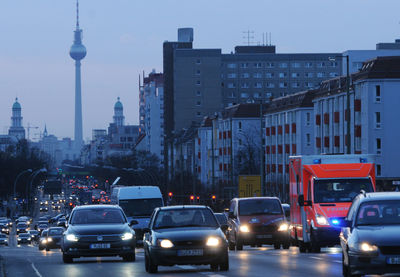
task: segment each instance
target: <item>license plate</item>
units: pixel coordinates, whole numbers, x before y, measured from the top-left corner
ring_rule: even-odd
[[[177,256],[202,256],[203,254],[203,249],[189,249],[187,250],[178,250],[177,252]]]
[[[272,238],[272,235],[268,234],[269,235],[256,235],[256,238],[261,238],[259,239],[268,238]]]
[[[400,264],[400,257],[388,257],[387,260],[387,264]]]
[[[101,243],[97,244],[91,244],[90,247],[92,249],[106,249],[110,248],[110,244],[108,243]]]

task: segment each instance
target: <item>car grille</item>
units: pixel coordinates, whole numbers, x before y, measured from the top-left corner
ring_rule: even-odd
[[[101,241],[102,242],[106,242],[121,241],[121,235],[86,235],[84,236],[79,236],[79,241],[84,242],[97,242]],[[98,240],[98,237],[101,236],[102,238],[102,240]]]
[[[379,247],[379,248],[382,254],[387,255],[399,255],[400,253],[400,246],[383,246]]]
[[[175,241],[172,243],[176,246],[204,246],[205,244],[205,242],[201,240],[190,240],[186,241]]]
[[[269,225],[260,225],[252,226],[251,229],[253,232],[260,233],[272,233],[276,231],[277,231],[277,226],[273,224]]]

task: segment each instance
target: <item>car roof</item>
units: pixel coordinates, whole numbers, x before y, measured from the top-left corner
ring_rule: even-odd
[[[77,206],[73,209],[75,210],[86,209],[99,209],[110,208],[121,209],[120,206],[116,205],[110,205],[106,204],[108,205],[87,205]]]
[[[241,201],[252,200],[257,200],[261,199],[270,200],[278,200],[280,201],[278,197],[247,197],[245,198],[234,198],[233,200]]]
[[[173,205],[175,206],[170,206],[160,207],[157,209],[161,210],[165,210],[182,209],[203,209],[208,208],[208,206],[200,205]]]
[[[61,230],[59,229],[64,230],[64,228],[62,227],[51,227],[47,230]]]
[[[361,197],[361,202],[373,201],[388,200],[400,200],[400,192],[372,192],[363,194],[362,193],[363,197]]]

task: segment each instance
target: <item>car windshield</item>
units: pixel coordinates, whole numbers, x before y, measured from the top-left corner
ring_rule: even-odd
[[[124,210],[125,214],[129,217],[133,217],[137,216],[138,217],[142,216],[149,217],[152,213],[155,208],[163,206],[161,198],[154,198],[152,199],[135,199],[123,200],[119,200],[119,206]]]
[[[48,231],[48,235],[60,235],[65,231],[62,229],[51,229]]]
[[[17,228],[26,228],[27,226],[27,224],[17,224]]]
[[[7,238],[7,236],[3,234],[0,234],[0,238]]]
[[[29,233],[35,235],[39,233],[39,232],[35,230],[32,230],[27,233]]]
[[[358,210],[356,221],[356,226],[377,225],[400,225],[400,202],[395,200],[383,200],[379,201],[371,201],[362,203]]]
[[[195,208],[197,209],[185,208],[180,209],[175,209],[161,210],[157,215],[154,224],[154,229],[170,228],[189,227],[218,227],[219,225],[216,220],[214,215],[210,210],[205,208],[203,209]]]
[[[282,208],[280,202],[276,199],[247,199],[249,200],[245,200],[239,201],[239,215],[245,216],[248,215],[275,214],[278,215],[283,214]]]
[[[114,208],[101,208],[89,209],[80,209],[75,211],[72,216],[71,220],[71,224],[122,224],[127,222],[121,210]]]
[[[216,217],[218,222],[220,225],[227,224],[227,217],[223,214],[215,214],[215,218]]]
[[[30,235],[26,233],[22,233],[24,234],[21,234],[18,236],[22,238],[23,237],[30,237]]]
[[[41,237],[43,237],[47,236],[48,231],[47,233],[47,231],[43,231],[41,235]]]
[[[370,178],[367,179],[318,179],[314,180],[314,203],[329,203],[348,202],[352,202],[353,198],[359,194],[362,189],[366,192],[373,192],[373,188]]]

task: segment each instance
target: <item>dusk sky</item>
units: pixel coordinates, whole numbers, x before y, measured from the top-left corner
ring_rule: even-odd
[[[87,49],[87,56],[82,62],[82,90],[84,139],[91,139],[92,129],[106,128],[112,120],[114,104],[119,96],[124,106],[125,122],[131,124],[138,124],[138,76],[143,70],[148,74],[153,68],[162,71],[162,44],[165,40],[176,41],[178,27],[194,27],[194,48],[222,48],[223,53],[229,53],[237,45],[244,44],[243,31],[254,30],[255,43],[262,42],[262,32],[272,32],[272,44],[277,46],[277,53],[338,52],[361,49],[375,49],[376,42],[391,42],[400,37],[400,0],[388,0],[241,0],[160,0],[144,1],[122,0],[80,0],[80,25],[83,30],[83,43]],[[49,133],[60,137],[73,137],[74,109],[74,62],[69,56],[69,49],[72,44],[76,17],[75,0],[0,0],[0,32],[1,36],[0,55],[0,134],[6,134],[10,125],[11,107],[17,96],[22,106],[23,125],[40,126],[40,130],[31,130],[30,138],[38,138],[46,123]]]

